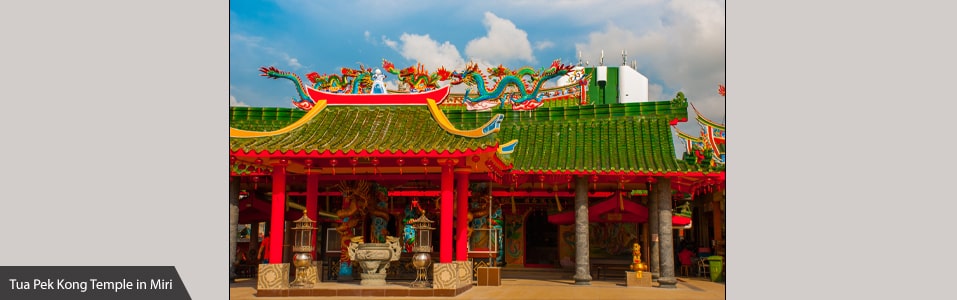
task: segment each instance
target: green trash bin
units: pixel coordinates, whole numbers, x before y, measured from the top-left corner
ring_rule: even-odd
[[[709,268],[710,278],[712,282],[723,282],[724,280],[722,275],[723,269],[723,256],[711,256],[706,259],[709,261],[710,270]]]

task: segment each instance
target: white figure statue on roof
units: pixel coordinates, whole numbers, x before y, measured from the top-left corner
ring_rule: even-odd
[[[380,69],[376,69],[373,76],[373,83],[372,88],[370,92],[372,94],[387,94],[386,89],[384,83],[385,75],[383,75]]]

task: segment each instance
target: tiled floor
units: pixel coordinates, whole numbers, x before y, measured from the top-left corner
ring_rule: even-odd
[[[624,287],[624,278],[594,281],[588,286],[582,286],[574,285],[574,281],[570,279],[553,278],[532,276],[534,278],[502,278],[502,286],[476,286],[455,297],[436,297],[428,299],[546,299],[551,300],[574,299],[680,299],[699,300],[725,299],[725,283],[713,283],[700,278],[679,277],[679,281],[676,289],[662,289],[654,287]],[[287,300],[326,299],[358,299],[360,296],[346,297],[341,296],[333,297],[256,297],[255,280],[241,279],[230,285],[230,299],[240,300],[257,299],[283,299]],[[319,283],[334,288],[359,288],[359,284],[327,283]],[[416,297],[389,297],[361,296],[361,299],[412,299]],[[386,289],[404,288],[402,283],[396,282]]]

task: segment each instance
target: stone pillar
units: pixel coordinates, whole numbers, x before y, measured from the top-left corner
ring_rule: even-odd
[[[660,268],[659,245],[660,238],[659,229],[658,201],[656,196],[653,182],[649,182],[648,186],[649,192],[648,198],[649,224],[648,222],[649,232],[651,236],[649,252],[650,257],[649,262],[649,269],[652,274],[652,279],[657,280],[660,276]]]
[[[466,167],[462,169],[455,169],[456,191],[457,200],[456,219],[456,234],[455,257],[455,261],[468,261],[468,254],[467,250],[468,244],[468,239],[467,235],[468,229],[468,217],[469,175],[472,171]]]
[[[650,260],[650,240],[649,223],[639,224],[640,228],[641,242],[641,260],[647,264]],[[647,273],[650,274],[650,272]]]
[[[586,177],[580,176],[576,176],[575,181],[575,272],[574,279],[576,285],[589,285],[592,279],[590,275],[589,248],[589,231],[588,208],[588,190]]]
[[[258,257],[258,253],[260,241],[259,242],[260,226],[260,222],[255,222],[250,225],[250,234],[249,251],[247,252],[247,256],[250,260],[255,262],[258,264],[259,260]]]
[[[659,178],[655,184],[655,200],[658,205],[659,237],[660,275],[658,279],[659,288],[676,288],[677,280],[675,276],[674,248],[673,241],[672,202],[671,197],[670,178]]]
[[[714,192],[711,197],[712,203],[713,220],[714,240],[715,241],[713,254],[716,255],[718,254],[718,249],[720,244],[723,239],[722,234],[722,214],[720,200],[721,200],[721,196],[719,192]]]
[[[319,182],[319,174],[313,173],[307,174],[306,193],[306,208],[307,216],[318,224],[318,204]],[[318,259],[316,255],[318,246],[315,238],[311,242],[313,249],[311,253],[314,260]],[[314,229],[312,235],[314,237],[318,237],[317,233],[317,229]]]
[[[441,182],[440,219],[439,223],[440,229],[440,249],[439,254],[440,258],[439,263],[451,263],[453,256],[453,234],[452,230],[453,214],[453,170],[452,165],[442,165]]]
[[[285,221],[284,219],[286,202],[285,195],[285,185],[286,179],[285,164],[275,164],[272,176],[272,196],[270,230],[270,237],[269,252],[267,255],[270,264],[278,264],[282,263],[283,255],[284,233]]]
[[[239,186],[238,177],[230,177],[229,184],[228,205],[229,203],[229,278],[231,283],[236,277],[235,269],[237,242],[237,233],[239,209],[238,204]]]

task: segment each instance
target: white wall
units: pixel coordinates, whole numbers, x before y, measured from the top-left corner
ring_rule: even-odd
[[[648,78],[628,66],[624,65],[618,67],[619,77],[619,102],[621,103],[648,102]]]

